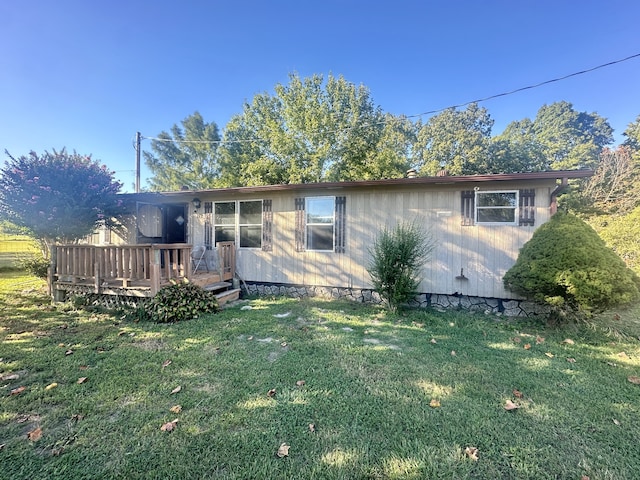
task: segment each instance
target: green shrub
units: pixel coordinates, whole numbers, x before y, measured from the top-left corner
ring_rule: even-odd
[[[625,215],[599,217],[589,220],[601,237],[625,262],[630,268],[640,275],[640,205],[633,210]]]
[[[147,314],[143,315],[138,311],[138,315],[142,318],[146,317],[151,319],[156,322],[163,323],[177,322],[192,319],[197,317],[203,313],[215,313],[218,309],[217,299],[214,293],[205,290],[194,284],[186,282],[180,282],[163,287],[144,308]]]
[[[413,298],[420,281],[418,276],[421,268],[429,257],[435,245],[431,235],[421,229],[414,223],[401,223],[391,230],[385,227],[378,235],[369,251],[371,259],[367,270],[372,280],[373,288],[380,296],[389,310],[396,311],[400,306]]]
[[[576,216],[565,213],[556,213],[551,220],[539,228],[521,250],[516,263],[505,275],[503,279],[506,288],[532,299],[545,302],[558,309],[568,309],[585,313],[601,311],[614,306],[629,303],[640,298],[640,277],[627,267],[621,259],[604,242],[590,226]]]
[[[47,259],[39,255],[35,255],[26,259],[21,262],[21,267],[29,273],[34,276],[41,278],[47,278],[48,274],[48,269],[50,265],[50,261]]]

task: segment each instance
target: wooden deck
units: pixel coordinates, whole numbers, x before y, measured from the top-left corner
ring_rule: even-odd
[[[216,293],[221,304],[239,297],[239,290],[234,291],[230,289],[235,273],[235,250],[233,242],[222,242],[217,245],[218,262],[219,268],[217,272],[192,271],[191,244],[153,244],[96,246],[92,245],[57,245],[52,250],[52,262],[49,274],[49,288],[54,300],[62,300],[68,292],[88,293],[137,297],[152,297],[164,286],[176,281],[188,280]]]

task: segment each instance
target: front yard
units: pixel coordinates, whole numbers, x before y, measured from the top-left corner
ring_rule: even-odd
[[[640,479],[640,384],[640,341],[634,336],[621,337],[590,326],[553,327],[480,315],[415,311],[394,317],[375,307],[313,300],[263,299],[241,303],[216,314],[174,325],[135,323],[103,313],[51,307],[39,281],[14,273],[1,273],[0,296],[0,476],[4,478],[56,478],[385,479],[464,478],[487,479]],[[607,322],[623,321],[634,334],[639,322],[636,311],[609,314]]]

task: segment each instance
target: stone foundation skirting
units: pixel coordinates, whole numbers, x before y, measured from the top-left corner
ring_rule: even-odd
[[[546,306],[526,300],[476,297],[457,294],[448,295],[427,293],[420,293],[409,303],[409,307],[420,308],[431,308],[441,311],[452,309],[513,317],[527,317],[546,316],[550,313]],[[378,293],[370,289],[361,289],[342,287],[336,287],[247,282],[242,284],[242,291],[244,295],[273,296],[286,296],[295,298],[312,297],[347,300],[362,303],[382,304],[382,299]]]

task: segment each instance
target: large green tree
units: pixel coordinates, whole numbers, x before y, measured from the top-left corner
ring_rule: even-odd
[[[565,170],[597,167],[602,149],[613,142],[613,130],[606,119],[595,113],[577,112],[571,103],[563,101],[543,106],[538,110],[535,120],[526,119],[510,123],[497,140],[506,143],[502,163],[512,165],[514,171],[551,170]]]
[[[149,188],[154,191],[172,191],[179,190],[185,187],[192,190],[199,189],[213,188],[220,174],[216,156],[216,150],[221,139],[218,128],[215,122],[206,123],[198,111],[181,121],[182,128],[174,123],[170,134],[164,131],[151,141],[152,152],[143,152],[146,166],[150,169],[152,176],[149,180]]]
[[[12,224],[25,229],[27,233],[42,243],[46,254],[54,242],[73,242],[92,233],[98,224],[117,224],[120,216],[125,213],[121,200],[116,196],[123,184],[114,180],[113,173],[89,156],[81,155],[75,152],[71,154],[63,149],[39,155],[32,151],[27,156],[13,157],[7,152],[9,159],[0,171],[0,215]]]
[[[301,78],[295,74],[291,74],[287,85],[277,84],[274,96],[267,93],[257,94],[251,101],[244,104],[242,113],[233,117],[225,129],[220,150],[221,183],[228,186],[288,183],[302,183],[402,176],[406,172],[413,125],[408,120],[387,115],[374,105],[368,89],[363,86],[357,86],[341,77],[328,76],[326,83],[322,75]]]
[[[441,170],[445,170],[452,175],[460,175],[482,173],[488,173],[493,169],[491,150],[491,130],[494,123],[486,109],[479,107],[476,103],[472,103],[465,110],[448,109],[430,118],[426,123],[418,125],[417,139],[414,148],[414,161],[418,168],[421,175],[435,175]]]
[[[547,169],[548,165],[543,146],[537,139],[534,127],[534,123],[530,119],[526,118],[522,120],[511,122],[502,133],[492,139],[492,143],[493,171],[488,173],[502,173],[525,172],[539,171]]]

